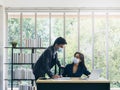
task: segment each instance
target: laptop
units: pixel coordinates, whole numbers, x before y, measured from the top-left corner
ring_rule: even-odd
[[[89,76],[89,78],[84,78],[84,80],[96,80],[100,78],[100,74],[102,73],[102,69],[94,69]]]

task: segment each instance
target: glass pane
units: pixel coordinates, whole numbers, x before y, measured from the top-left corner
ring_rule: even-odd
[[[40,12],[42,13],[37,13],[37,38],[41,38],[41,46],[44,47],[48,47],[49,45],[49,13],[44,13]]]
[[[23,13],[22,16],[22,22],[23,20],[22,29],[22,41],[23,39],[22,46],[26,47],[24,46],[26,46],[25,42],[28,38],[30,40],[35,38],[35,13],[31,13],[27,12],[29,13]],[[31,44],[30,46],[32,46]]]
[[[17,46],[20,46],[20,13],[8,13],[8,31],[7,36],[8,34],[7,39],[8,39],[6,47],[7,46],[13,46],[9,43],[12,42],[17,42]],[[8,54],[7,52],[7,58],[6,59],[7,61],[5,62],[11,62],[11,49],[9,49],[7,50]],[[18,50],[15,51],[18,52]]]
[[[8,45],[6,46],[11,46],[10,42],[13,42],[11,41],[15,42],[14,41],[17,42],[17,46],[20,46],[20,13],[8,13],[8,37],[7,35],[8,41]]]
[[[8,20],[7,22],[8,26],[7,30],[8,29],[7,35],[9,36],[6,36],[8,40],[7,41],[7,45],[5,45],[9,47],[10,46],[11,47],[12,46],[10,42],[17,42],[17,47],[20,46],[20,13],[18,12],[19,13],[14,12],[16,13],[8,13]],[[11,78],[11,64],[5,64],[5,69],[6,69],[5,73],[5,77],[3,78],[7,79],[10,79]],[[4,61],[6,63],[11,63],[11,49],[10,48],[5,50],[6,52],[6,57]],[[5,83],[6,87],[8,87],[9,88],[11,84],[11,81],[10,80],[6,82]],[[14,51],[17,53],[18,51],[19,50]]]
[[[51,44],[53,44],[55,39],[58,37],[61,37],[59,36],[63,37],[63,33],[64,29],[63,31],[64,27],[64,21],[63,16],[64,18],[63,13],[52,13],[51,16],[51,36],[52,40],[51,38]]]
[[[67,42],[67,44],[65,50],[65,56],[66,60],[65,58],[66,62],[67,63],[71,63],[72,61],[73,56],[74,58],[74,54],[77,50],[78,52],[78,16],[77,15],[79,14],[75,13],[68,12],[64,15],[66,15],[65,18],[65,35]]]
[[[118,87],[120,88],[120,77],[119,79],[120,75],[120,12],[112,12],[110,13],[109,14],[109,68],[110,66],[109,70],[110,74],[109,72],[110,76],[109,74],[110,78],[111,82],[112,81],[111,87],[117,88],[115,87],[119,88]]]
[[[64,28],[64,17],[63,19],[64,15],[63,13],[55,12],[57,13],[52,13],[51,16],[51,44],[53,45],[56,38],[59,37],[63,37],[63,36],[64,32],[63,34]],[[58,54],[58,58],[63,66],[64,64],[63,52],[59,53]]]
[[[102,75],[101,76],[105,78],[106,78],[106,37],[105,39],[106,35],[105,37],[106,33],[106,13],[102,12],[95,12],[94,15],[94,21],[95,19],[94,23],[95,27],[94,32],[94,59],[95,63],[94,64],[94,68],[97,68],[102,69]]]
[[[92,19],[91,12],[80,12],[80,38],[79,36],[80,43],[80,47],[79,45],[80,49],[80,52],[84,54],[85,64],[87,68],[89,71],[92,70],[92,64],[91,66],[92,62],[91,59],[92,61]]]

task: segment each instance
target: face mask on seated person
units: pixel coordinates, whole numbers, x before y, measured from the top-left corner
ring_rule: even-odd
[[[81,60],[78,59],[74,57],[73,59],[73,63],[76,64],[78,64]]]

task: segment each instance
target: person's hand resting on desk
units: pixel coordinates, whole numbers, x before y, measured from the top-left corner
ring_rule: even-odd
[[[53,79],[61,78],[61,76],[57,75],[52,76]]]
[[[86,77],[89,78],[91,76],[89,75]]]

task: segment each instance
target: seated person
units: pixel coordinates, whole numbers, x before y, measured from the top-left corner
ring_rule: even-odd
[[[84,55],[82,53],[78,52],[77,51],[74,55],[73,63],[71,64],[66,65],[65,69],[64,67],[63,77],[81,77],[83,73],[84,74],[87,76],[91,75],[90,74],[90,73],[87,69],[84,62]]]

